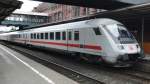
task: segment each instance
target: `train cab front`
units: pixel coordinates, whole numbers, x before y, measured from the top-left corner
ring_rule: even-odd
[[[124,25],[120,24],[112,24],[110,25],[106,25],[105,28],[108,34],[112,39],[111,44],[114,50],[114,53],[116,53],[116,62],[114,63],[117,68],[117,66],[119,67],[124,66],[122,67],[126,66],[124,67],[128,66],[127,67],[132,65],[137,62],[138,62],[139,59],[143,58],[143,55],[141,53],[141,49],[138,43],[132,34],[128,31]]]

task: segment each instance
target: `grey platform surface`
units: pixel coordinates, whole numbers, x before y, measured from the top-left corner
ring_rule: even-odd
[[[150,61],[150,54],[145,54],[145,58],[144,56],[143,60],[148,61]]]
[[[58,73],[38,63],[18,53],[0,44],[0,84],[78,84],[78,83]]]

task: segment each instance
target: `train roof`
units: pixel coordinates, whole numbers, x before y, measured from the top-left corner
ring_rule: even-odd
[[[20,33],[21,31],[21,33],[25,32],[25,33],[33,31],[31,32],[36,32],[49,31],[47,30],[51,28],[51,30],[60,30],[64,29],[68,28],[66,29],[79,28],[88,28],[92,27],[90,28],[97,27],[101,24],[105,25],[112,24],[121,24],[121,23],[115,20],[107,18],[96,18],[98,19],[93,19],[82,21],[75,22],[62,24],[56,25],[50,25],[52,24],[48,25],[43,25],[35,27],[30,29],[18,31],[14,31]],[[9,32],[12,34],[14,33]],[[56,28],[53,28],[54,27]]]
[[[107,18],[101,18],[99,19],[92,19],[86,22],[89,24],[91,24],[95,25],[93,24],[98,25],[103,24],[103,25],[116,24],[123,24],[115,20]]]
[[[98,20],[102,22],[104,22],[105,19],[108,23],[108,21],[111,22],[116,22],[118,21],[108,18],[96,18],[94,19],[85,20],[81,20],[77,21],[79,20],[76,21],[72,21],[70,20],[57,22],[51,23],[42,24],[41,26],[41,24],[39,25],[27,27],[27,28],[21,30],[23,30],[32,29],[42,27],[48,26],[59,25],[64,24],[73,23],[85,21],[92,21],[90,20],[94,21],[98,21]]]
[[[106,25],[111,24],[122,24],[120,22],[110,19],[104,18],[100,18],[102,19],[94,19],[82,21],[69,23],[56,25],[50,26],[42,26],[38,28],[31,29],[27,30],[23,30],[25,31],[40,32],[45,31],[49,31],[50,28],[50,32],[51,31],[55,30],[53,31],[57,30],[72,29],[87,28],[99,27],[100,24]]]

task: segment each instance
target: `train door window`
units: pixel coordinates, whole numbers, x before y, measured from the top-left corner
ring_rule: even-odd
[[[50,34],[49,38],[50,36],[50,40],[54,40],[54,32],[50,32],[49,36]]]
[[[36,39],[36,33],[34,33],[34,39]]]
[[[66,32],[64,32],[66,31],[62,32],[62,40],[66,40]]]
[[[48,33],[45,33],[45,39],[48,39]]]
[[[70,30],[68,33],[68,40],[72,40],[72,34]]]
[[[101,33],[98,27],[94,28],[93,29],[96,35],[101,35]]]
[[[60,32],[56,32],[55,37],[56,40],[60,40],[61,39],[60,34]]]
[[[38,40],[40,36],[38,32],[37,34],[37,38]]]
[[[41,39],[44,39],[44,35],[45,34],[41,33],[40,34]]]
[[[79,40],[79,31],[75,31],[74,34],[74,40],[77,41]]]

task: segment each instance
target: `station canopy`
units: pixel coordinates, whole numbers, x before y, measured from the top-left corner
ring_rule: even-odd
[[[0,23],[2,21],[8,16],[15,10],[20,8],[22,4],[22,2],[21,1],[13,0],[0,0]]]
[[[149,16],[150,12],[150,3],[146,3],[144,4],[137,5],[126,7],[121,9],[111,10],[113,11],[108,11],[101,13],[93,15],[95,16],[92,15],[91,17],[107,17],[117,19],[122,19],[135,18],[139,18],[147,16]]]
[[[47,24],[39,25],[39,27],[42,26],[54,25],[66,23],[71,22],[86,20],[90,19],[101,18],[110,18],[122,21],[125,20],[130,21],[128,20],[133,18],[134,20],[136,19],[140,19],[144,17],[149,17],[150,19],[149,13],[150,15],[150,3],[145,3],[147,4],[136,5],[123,8],[110,11],[101,12],[96,14],[89,15],[88,17],[86,16],[81,17],[72,19],[70,20],[62,21],[49,24],[49,23]],[[37,25],[35,28],[38,27]]]
[[[150,2],[150,0],[32,0],[35,1],[39,1],[52,3],[63,4],[70,5],[79,6],[93,8],[101,9],[110,10],[118,9],[134,5],[146,3]]]

